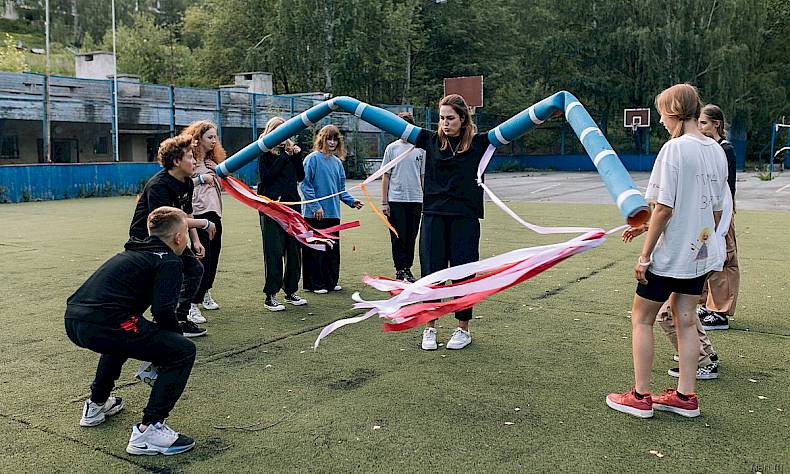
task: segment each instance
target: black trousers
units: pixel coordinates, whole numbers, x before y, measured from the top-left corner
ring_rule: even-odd
[[[480,224],[478,218],[429,214],[424,214],[420,236],[420,260],[422,277],[449,267],[477,261],[479,257]],[[460,321],[468,321],[472,319],[472,308],[456,312],[455,317]]]
[[[389,220],[398,233],[398,237],[390,231],[393,261],[396,270],[410,269],[414,261],[414,250],[419,229],[422,209],[422,203],[418,202],[394,202],[390,201],[389,204],[390,211]]]
[[[180,321],[187,321],[187,316],[189,312],[191,303],[192,303],[199,288],[203,272],[203,266],[200,261],[188,246],[180,256],[183,267],[183,277],[181,289],[179,295],[179,300],[176,312],[177,319]]]
[[[192,299],[191,303],[198,304],[203,302],[206,291],[212,288],[216,276],[220,252],[221,251],[222,231],[221,217],[214,212],[210,212],[194,216],[195,219],[207,219],[216,225],[216,232],[214,238],[210,239],[207,231],[202,229],[196,229],[201,243],[205,249],[205,255],[202,260],[202,263],[204,268],[198,289]]]
[[[165,420],[184,390],[195,360],[196,348],[194,343],[180,334],[162,329],[156,324],[141,317],[136,317],[136,323],[127,330],[117,327],[106,326],[72,319],[65,319],[66,332],[70,340],[78,346],[101,354],[91,389],[91,400],[100,404],[107,400],[121,372],[123,364],[130,358],[153,363],[158,368],[158,377],[152,389],[147,405],[144,409],[142,423],[147,425]]]
[[[331,291],[337,284],[339,279],[340,265],[340,240],[335,240],[332,248],[328,248],[324,251],[311,249],[306,247],[303,248],[303,285],[306,290],[313,291],[323,289]],[[306,218],[307,223],[315,228],[326,228],[339,225],[341,219],[337,218],[326,218],[319,220],[312,218]]]
[[[259,214],[263,252],[265,281],[263,291],[267,295],[275,295],[281,288],[288,294],[294,294],[298,289],[301,270],[301,245],[294,237],[290,235],[274,220],[263,214]]]

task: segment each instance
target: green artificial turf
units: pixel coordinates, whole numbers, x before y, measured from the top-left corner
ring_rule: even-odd
[[[0,258],[3,278],[0,305],[0,472],[482,472],[779,472],[790,469],[788,371],[789,338],[787,225],[787,213],[743,211],[737,215],[741,286],[737,312],[729,330],[710,333],[722,361],[720,379],[698,383],[702,416],[692,420],[659,411],[652,420],[637,419],[605,407],[606,393],[627,390],[632,384],[629,311],[635,283],[631,271],[642,240],[625,246],[614,235],[602,247],[573,257],[550,270],[478,305],[471,327],[475,342],[463,351],[422,352],[419,348],[420,330],[384,334],[377,319],[342,328],[324,340],[317,352],[310,348],[321,327],[336,319],[355,315],[350,294],[358,290],[369,298],[381,295],[359,283],[363,273],[392,275],[388,233],[371,212],[345,210],[344,219],[360,218],[363,227],[343,233],[340,292],[322,296],[303,292],[310,304],[274,314],[263,309],[261,240],[256,213],[225,197],[223,253],[213,295],[223,308],[205,312],[209,335],[195,340],[199,354],[186,391],[167,423],[198,441],[194,451],[173,457],[135,457],[124,452],[132,424],[140,419],[150,388],[132,380],[139,363],[128,362],[115,393],[125,399],[126,409],[95,429],[78,427],[82,401],[86,398],[98,356],[69,342],[62,327],[66,298],[105,260],[123,247],[135,200],[125,197],[0,205]],[[519,214],[541,225],[588,225],[614,228],[622,222],[613,205],[511,204]],[[481,258],[517,248],[564,240],[564,236],[539,236],[521,227],[491,205],[482,224]],[[657,392],[677,382],[666,374],[673,352],[658,328],[652,391]],[[451,315],[440,320],[439,342],[446,342],[454,325]]]

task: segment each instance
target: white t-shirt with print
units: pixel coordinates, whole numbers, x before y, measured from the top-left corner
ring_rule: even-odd
[[[648,270],[657,275],[682,279],[691,279],[713,271],[721,271],[727,253],[723,237],[715,233],[714,211],[721,211],[729,194],[727,182],[727,161],[723,149],[713,139],[684,135],[666,143],[660,150],[651,174],[645,199],[673,208],[673,212],[667,227],[659,238],[652,255],[652,263]]]

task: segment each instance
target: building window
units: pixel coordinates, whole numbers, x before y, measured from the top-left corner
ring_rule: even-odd
[[[95,140],[94,151],[95,155],[105,155],[109,154],[109,140],[107,136],[96,136]]]
[[[17,136],[3,136],[0,142],[0,159],[19,159],[19,153]]]

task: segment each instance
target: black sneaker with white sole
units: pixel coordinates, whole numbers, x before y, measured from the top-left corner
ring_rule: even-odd
[[[416,279],[409,268],[408,268],[404,270],[404,280],[410,283],[415,283]]]
[[[203,336],[207,333],[207,330],[199,327],[194,323],[190,321],[181,321],[180,323],[183,335],[188,338],[198,337]]]
[[[284,305],[278,301],[274,295],[267,295],[264,303],[264,307],[269,310],[274,312],[281,311],[286,309]]]
[[[284,297],[284,301],[287,303],[297,306],[299,306],[307,304],[307,300],[298,295],[294,293],[295,294],[286,294]]]
[[[729,320],[727,315],[710,311],[701,307],[698,313],[701,324],[706,331],[715,330],[725,330],[729,329]]]
[[[717,379],[719,374],[718,367],[718,363],[714,362],[710,364],[703,367],[698,367],[696,373],[696,380],[706,380]],[[671,377],[679,378],[679,368],[672,368],[668,370],[668,375],[673,376]]]

